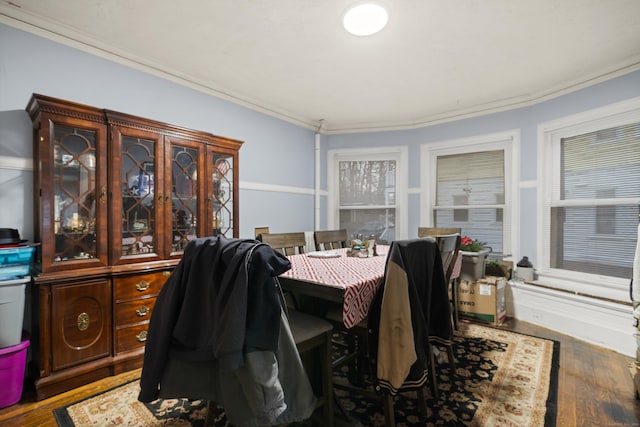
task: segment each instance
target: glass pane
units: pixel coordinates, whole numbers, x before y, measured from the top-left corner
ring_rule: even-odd
[[[189,240],[196,238],[197,216],[197,195],[198,191],[197,170],[197,150],[193,148],[176,146],[172,146],[172,232],[172,251],[182,251],[186,246]]]
[[[54,133],[54,184],[54,205],[53,209],[54,217],[55,249],[54,261],[58,262],[73,259],[92,258],[96,256],[96,169],[96,135],[94,131],[70,128],[62,126],[56,126]]]
[[[155,203],[155,165],[154,161],[155,141],[129,137],[124,137],[122,143],[122,169],[121,173],[122,199],[122,256],[155,253],[154,240],[154,232],[156,228]]]
[[[492,252],[499,253],[503,253],[503,208],[470,209],[439,209],[435,211],[435,216],[434,221],[435,227],[452,228],[461,228],[463,236],[467,236],[485,243],[492,248]],[[465,212],[465,215],[461,215],[458,211]],[[461,216],[464,220],[458,220]]]
[[[561,269],[621,278],[632,278],[632,267],[636,244],[637,222],[640,206],[622,206],[574,207],[559,207],[551,209],[551,267]]]
[[[640,123],[612,128],[563,139],[561,143],[561,199],[596,199],[640,197]]]
[[[504,182],[504,154],[503,150],[467,153],[444,156],[439,156],[437,160],[437,173],[436,206],[480,205],[495,204],[499,200],[504,200],[505,187]]]
[[[345,228],[348,234],[351,238],[370,239],[372,235],[380,243],[387,244],[396,239],[395,232],[395,209],[390,208],[386,209],[340,209],[340,228]]]
[[[395,180],[396,162],[391,160],[383,160],[379,161],[339,161],[339,197],[341,206],[384,205],[395,205]]]
[[[212,209],[213,213],[212,224],[212,228],[215,234],[222,234],[228,237],[233,237],[233,201],[234,197],[233,192],[233,157],[225,155],[215,155],[213,158],[213,166],[212,183],[213,193],[211,203],[213,204]]]

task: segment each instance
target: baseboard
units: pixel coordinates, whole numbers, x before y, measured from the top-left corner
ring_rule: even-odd
[[[573,337],[635,358],[636,354],[636,343],[633,335],[638,331],[633,325],[632,308],[628,305],[573,294],[513,281],[509,281],[506,291],[507,314],[512,317],[557,331]]]

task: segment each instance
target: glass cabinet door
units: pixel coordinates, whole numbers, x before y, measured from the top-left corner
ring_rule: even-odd
[[[122,184],[122,248],[123,256],[146,254],[155,254],[156,250],[154,238],[156,230],[155,169],[155,141],[139,138],[124,137],[122,141],[122,166],[120,179]]]
[[[190,240],[199,237],[198,226],[201,214],[199,199],[200,186],[198,176],[199,159],[201,158],[201,148],[199,144],[173,139],[170,142],[170,160],[169,167],[171,183],[170,193],[171,197],[171,229],[170,233],[171,237],[170,250],[172,256],[182,252]]]
[[[207,157],[207,176],[211,179],[207,199],[208,233],[212,235],[222,234],[228,237],[237,237],[237,232],[236,217],[237,213],[235,210],[236,205],[234,202],[235,196],[237,175],[236,166],[236,158],[234,154],[211,150]]]
[[[154,133],[133,129],[112,127],[115,155],[112,156],[114,176],[112,191],[114,202],[112,208],[114,213],[112,226],[113,236],[112,255],[115,263],[128,263],[159,258],[162,251],[159,245],[158,233],[162,226],[159,216],[160,207],[164,202],[164,194],[159,191],[156,154],[162,143],[162,136]]]
[[[52,141],[40,147],[42,162],[42,173],[39,180],[42,193],[42,237],[52,244],[43,245],[42,266],[43,271],[68,269],[79,263],[89,266],[106,265],[107,261],[106,244],[106,236],[100,229],[101,222],[106,229],[106,191],[104,175],[106,171],[99,167],[99,161],[102,157],[104,129],[101,125],[74,126],[73,121],[67,120],[64,124],[60,124],[51,119],[48,127],[42,129],[41,141]]]
[[[54,193],[53,210],[55,241],[55,251],[54,262],[66,261],[76,259],[88,259],[97,257],[96,232],[96,195],[97,191],[96,160],[96,131],[60,126],[55,126],[53,149],[54,157],[53,180]]]

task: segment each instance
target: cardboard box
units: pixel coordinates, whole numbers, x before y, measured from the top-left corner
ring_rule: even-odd
[[[506,279],[502,277],[487,276],[476,281],[469,281],[463,280],[458,283],[458,308],[459,316],[492,324],[497,325],[501,324],[506,317],[506,308],[505,297]]]

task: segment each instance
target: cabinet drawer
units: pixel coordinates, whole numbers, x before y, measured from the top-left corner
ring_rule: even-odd
[[[147,298],[124,302],[116,304],[116,326],[118,327],[141,322],[150,319],[152,311],[156,301],[156,297],[152,298]]]
[[[136,275],[123,277],[119,277],[115,278],[115,293],[116,301],[130,300],[144,296],[157,295],[171,273],[170,271],[162,271],[153,273]]]
[[[123,328],[117,330],[116,339],[116,353],[119,353],[133,350],[144,347],[146,341],[148,328],[148,322],[145,323]]]

